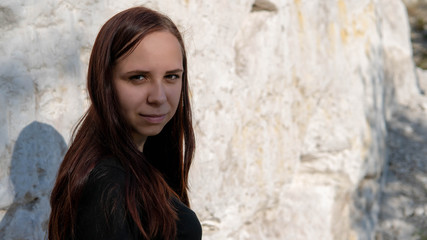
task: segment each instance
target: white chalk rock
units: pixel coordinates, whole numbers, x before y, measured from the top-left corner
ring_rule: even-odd
[[[202,222],[205,239],[373,239],[378,211],[379,182],[385,158],[385,119],[394,102],[407,103],[416,92],[415,75],[410,48],[408,23],[403,4],[398,0],[345,0],[331,1],[317,0],[303,1],[299,0],[175,1],[109,1],[15,0],[0,3],[0,123],[0,239],[44,239],[49,211],[48,197],[58,167],[70,137],[70,130],[88,106],[85,90],[85,77],[91,46],[102,24],[115,13],[128,7],[145,4],[169,15],[179,26],[184,34],[189,55],[189,70],[197,143],[197,151],[191,175],[191,192],[192,206]]]

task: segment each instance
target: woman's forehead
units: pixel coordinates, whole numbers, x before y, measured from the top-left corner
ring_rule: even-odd
[[[165,68],[170,70],[177,69],[182,69],[183,59],[181,46],[177,38],[171,33],[167,31],[158,31],[149,34],[142,39],[136,46],[131,53],[118,61],[116,65],[120,68],[120,71],[148,70],[151,69]]]

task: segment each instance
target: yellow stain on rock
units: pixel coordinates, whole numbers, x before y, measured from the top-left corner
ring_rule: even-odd
[[[304,18],[300,10],[299,9],[297,14],[298,16],[298,20],[299,26],[301,29],[302,31],[304,28]]]
[[[305,29],[304,28],[304,19],[303,15],[301,11],[301,7],[300,6],[301,0],[294,0],[295,6],[296,6],[297,14],[298,23],[301,30]]]
[[[347,26],[347,15],[348,17],[346,2],[345,4],[344,0],[338,0],[339,19],[342,24],[341,25],[340,36],[343,43],[345,44],[347,43],[349,34],[346,28]]]
[[[371,1],[365,8],[362,14],[359,15],[354,18],[352,22],[352,27],[355,37],[361,37],[365,36],[370,27],[374,25],[375,21],[375,11],[373,3]]]
[[[333,54],[335,52],[336,42],[336,37],[337,33],[336,24],[334,23],[329,23],[328,28],[328,38],[330,45],[330,49]]]
[[[349,20],[348,10],[346,4],[344,0],[338,0],[338,4],[340,24],[340,36],[343,43],[345,44],[349,42],[351,38],[362,38],[367,36],[370,29],[375,28],[375,5],[371,2],[365,6],[364,10],[359,14],[350,16],[352,17]]]
[[[370,2],[365,9],[365,12],[370,13],[374,13],[375,9],[375,6],[373,2]]]
[[[355,20],[352,22],[352,26],[353,32],[355,37],[361,37],[365,35],[367,28],[367,24],[365,19],[361,18],[359,21]]]
[[[347,7],[344,1],[345,0],[338,0],[338,6],[340,18],[341,21],[345,21],[347,17]]]
[[[345,44],[347,43],[349,35],[348,31],[344,28],[340,30],[340,34],[342,42]]]

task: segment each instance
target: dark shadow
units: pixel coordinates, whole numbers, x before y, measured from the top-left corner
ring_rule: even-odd
[[[395,90],[392,83],[386,82],[390,80],[384,72],[384,64],[382,60],[385,56],[382,47],[376,46],[370,49],[368,59],[370,63],[368,69],[362,70],[360,66],[357,71],[363,84],[364,92],[364,111],[365,119],[369,127],[369,136],[364,132],[361,133],[366,142],[366,153],[361,167],[362,175],[354,191],[351,196],[352,206],[350,214],[350,222],[351,226],[357,233],[359,239],[374,239],[379,209],[379,201],[381,192],[379,191],[384,172],[383,166],[386,164],[386,129],[385,125],[387,108],[391,106],[394,98]]]
[[[427,123],[425,120],[427,115],[420,111],[416,111],[407,107],[399,106],[396,109],[391,119],[388,120],[387,125],[388,134],[387,138],[388,160],[387,173],[385,177],[385,183],[382,190],[381,207],[379,218],[381,239],[427,239],[427,134]]]
[[[15,192],[13,202],[8,208],[6,213],[0,224],[0,239],[6,239],[10,240],[19,239],[46,239],[47,224],[50,211],[49,198],[59,165],[67,149],[67,145],[60,133],[50,125],[34,121],[22,130],[14,146],[9,176]]]

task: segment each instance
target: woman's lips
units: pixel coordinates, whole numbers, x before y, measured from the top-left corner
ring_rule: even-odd
[[[166,117],[166,114],[159,115],[155,114],[151,115],[152,114],[139,114],[140,116],[144,118],[147,122],[155,124],[163,122],[163,121]]]

